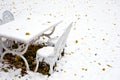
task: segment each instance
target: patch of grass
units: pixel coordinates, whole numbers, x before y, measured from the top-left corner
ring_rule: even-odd
[[[35,57],[36,59],[36,51],[41,48],[47,45],[43,44],[39,45],[41,44],[36,45],[38,44],[34,44],[29,46],[27,51],[23,56],[27,59],[29,66],[30,70],[33,71],[35,70],[36,64]],[[14,55],[11,54],[13,53],[9,53],[4,56],[4,60],[8,62],[10,64],[11,68],[15,67],[19,69],[20,67],[22,69],[21,74],[23,77],[26,73],[27,75],[26,68],[25,64],[23,60],[20,56]],[[37,72],[41,73],[45,75],[49,75],[49,73],[50,65],[44,62],[40,62],[39,67]],[[64,51],[60,54],[63,56],[64,56]],[[16,44],[12,46],[16,47],[14,48],[17,48]],[[56,65],[55,63],[55,65],[54,68]]]

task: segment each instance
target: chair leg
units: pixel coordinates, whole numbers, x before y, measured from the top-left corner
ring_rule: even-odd
[[[63,50],[60,54],[59,56],[58,54],[58,59],[56,60],[60,60],[62,57],[63,55],[64,57],[64,53],[65,49],[63,49]]]
[[[52,62],[51,61],[50,66],[49,74],[52,74],[53,72],[53,67],[55,63]]]
[[[39,60],[36,60],[36,67],[34,71],[35,72],[37,72],[39,65]]]
[[[37,72],[39,66],[39,62],[43,60],[43,58],[38,56],[37,54],[36,57],[36,67],[34,71],[35,72]]]

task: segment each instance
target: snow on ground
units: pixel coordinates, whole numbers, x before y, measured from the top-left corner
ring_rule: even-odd
[[[120,78],[119,73],[120,75],[120,14],[120,1],[118,0],[0,0],[0,17],[3,15],[1,15],[4,10],[10,10],[15,16],[15,18],[24,17],[28,17],[31,15],[38,15],[38,16],[47,20],[47,18],[64,19],[64,22],[58,26],[56,30],[55,35],[57,35],[63,31],[64,31],[64,27],[67,27],[67,23],[68,24],[72,21],[74,22],[73,27],[67,41],[66,53],[64,57],[57,63],[58,65],[55,69],[59,71],[58,72],[54,72],[50,77],[45,76],[41,74],[32,72],[29,72],[29,74],[22,77],[19,75],[20,70],[12,69],[7,72],[0,71],[0,80],[119,80]],[[0,67],[1,69],[4,65],[0,63]]]

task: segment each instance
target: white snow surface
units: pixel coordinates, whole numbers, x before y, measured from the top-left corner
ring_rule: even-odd
[[[45,75],[39,74],[41,73],[30,72],[29,71],[27,75],[23,76],[20,75],[20,69],[11,69],[7,72],[5,72],[1,70],[2,68],[7,66],[8,65],[0,63],[0,80],[120,80],[120,75],[119,77],[120,71],[120,0],[0,0],[0,18],[2,17],[2,13],[6,10],[10,10],[18,20],[20,18],[30,17],[30,15],[37,15],[47,21],[50,19],[63,19],[63,22],[59,25],[57,27],[55,32],[52,36],[60,35],[66,28],[68,24],[72,21],[74,22],[73,25],[72,29],[67,40],[67,46],[65,49],[65,56],[60,59],[57,64],[56,70],[59,72],[55,72],[49,77]]]

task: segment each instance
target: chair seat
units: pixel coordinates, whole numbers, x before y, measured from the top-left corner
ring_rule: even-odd
[[[46,47],[44,47],[38,50],[37,51],[37,55],[39,56],[46,57],[54,55],[54,47],[48,46]]]

